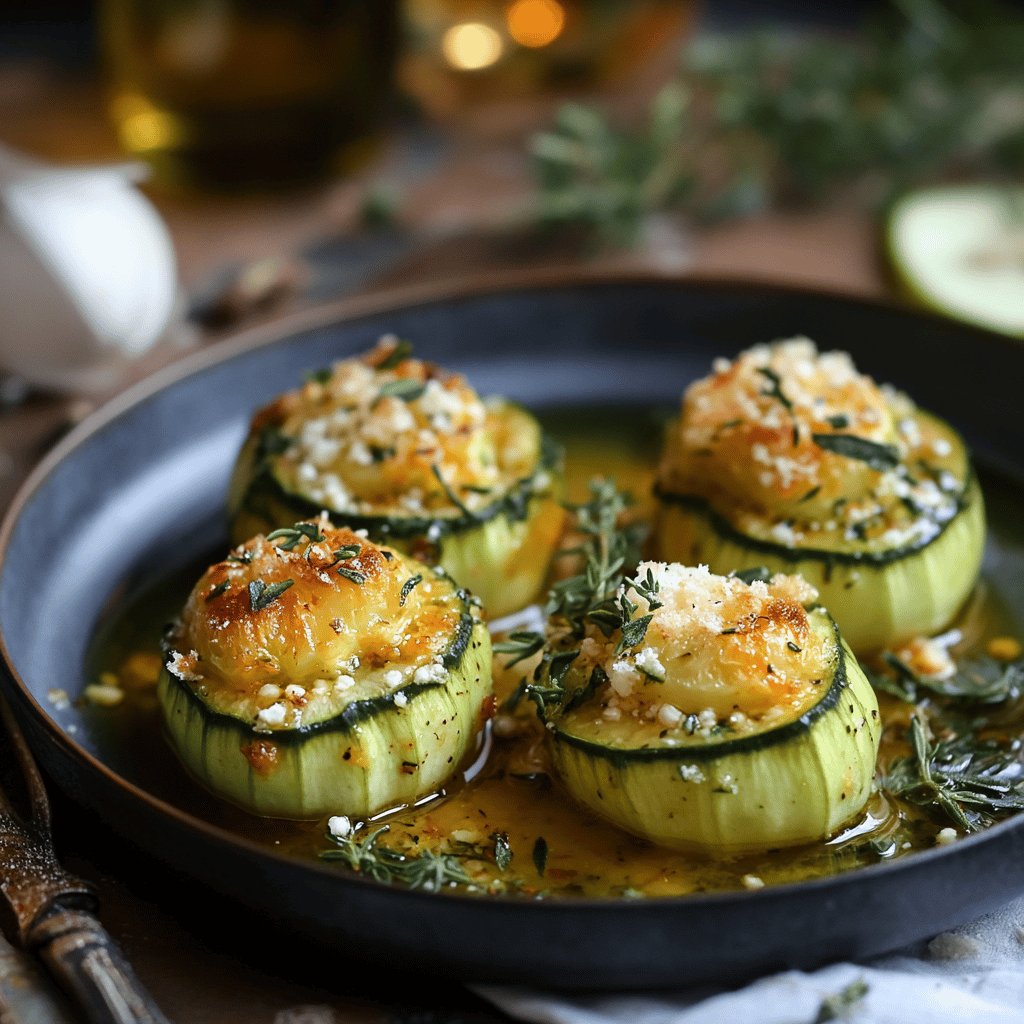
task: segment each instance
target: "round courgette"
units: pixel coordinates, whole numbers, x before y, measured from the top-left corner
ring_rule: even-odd
[[[685,850],[728,855],[811,842],[833,834],[862,810],[871,792],[881,729],[874,692],[829,614],[820,607],[805,608],[800,599],[812,597],[813,590],[792,577],[748,584],[708,574],[707,569],[648,564],[661,588],[645,637],[636,646],[623,648],[621,631],[586,639],[565,680],[567,699],[544,706],[552,762],[562,783],[576,800],[628,831],[659,844]],[[649,613],[652,606],[640,595],[636,615]]]
[[[946,422],[914,406],[907,397],[860,375],[843,353],[819,353],[810,342],[802,339],[750,350],[687,389],[680,418],[671,425],[657,483],[657,545],[659,556],[707,565],[723,574],[761,565],[774,572],[799,573],[814,585],[854,651],[874,651],[947,626],[967,599],[979,574],[985,534],[984,502],[963,440]]]
[[[440,790],[473,750],[492,703],[490,640],[474,601],[448,577],[346,528],[337,530],[319,518],[252,539],[209,568],[193,589],[179,620],[168,631],[158,693],[170,743],[191,773],[215,793],[257,814],[300,819],[343,814],[354,820],[412,803]]]
[[[430,564],[438,565],[481,599],[488,615],[495,618],[526,606],[541,591],[563,527],[559,453],[543,436],[537,420],[521,407],[499,398],[483,402],[463,378],[411,357],[407,346],[391,338],[362,358],[340,361],[257,413],[236,465],[228,497],[234,540],[323,512]]]

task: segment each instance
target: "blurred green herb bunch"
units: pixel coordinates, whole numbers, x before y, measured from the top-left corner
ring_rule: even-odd
[[[617,128],[598,110],[577,104],[564,105],[551,128],[530,140],[537,178],[537,214],[542,226],[580,231],[598,246],[629,245],[636,241],[648,216],[674,210],[700,221],[747,215],[767,208],[841,201],[881,207],[912,186],[966,177],[1000,180],[1021,176],[1024,160],[1024,18],[1018,10],[985,0],[897,0],[858,31],[843,35],[762,33],[698,37],[684,52],[678,77],[656,96],[643,126]]]

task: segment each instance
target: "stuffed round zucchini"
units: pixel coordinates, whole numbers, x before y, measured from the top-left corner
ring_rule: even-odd
[[[208,570],[193,589],[179,620],[168,632],[158,694],[170,741],[187,768],[211,790],[253,812],[278,817],[313,818],[336,813],[358,818],[415,801],[440,789],[471,750],[491,705],[491,647],[487,631],[468,595],[444,575],[346,528],[337,530],[322,518],[251,539]]]
[[[575,799],[630,832],[667,847],[729,854],[804,843],[827,837],[861,811],[870,794],[881,729],[874,692],[826,610],[809,605],[817,595],[801,578],[781,576],[750,583],[675,564],[644,563],[622,592],[636,612],[630,623],[608,633],[589,625],[583,638],[566,638],[578,651],[563,679],[565,698],[543,710],[557,775]]]
[[[814,585],[855,651],[877,650],[918,634],[932,634],[951,620],[970,593],[979,572],[985,533],[983,500],[962,439],[948,424],[916,407],[909,398],[858,373],[845,352],[820,353],[806,338],[750,348],[734,361],[716,360],[713,373],[685,391],[680,417],[670,428],[656,486],[659,503],[656,537],[659,557],[709,565],[713,571],[726,573],[760,565],[776,572],[799,573]]]
[[[257,413],[235,469],[229,499],[234,541],[325,511],[334,518],[429,563],[442,566],[454,579],[480,597],[492,618],[528,605],[542,588],[563,524],[557,461],[534,418],[521,407],[498,398],[484,403],[463,377],[410,357],[408,344],[385,338],[377,349],[363,357],[337,363]]]

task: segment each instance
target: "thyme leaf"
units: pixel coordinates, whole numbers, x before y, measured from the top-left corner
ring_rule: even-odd
[[[295,524],[291,527],[275,529],[265,537],[268,541],[279,540],[277,547],[289,552],[305,539],[312,543],[317,543],[326,539],[316,523],[302,522]]]
[[[439,854],[426,850],[414,855],[408,854],[380,845],[380,837],[391,829],[385,824],[363,838],[330,836],[335,846],[320,853],[321,859],[340,862],[351,870],[380,882],[404,884],[410,888],[433,892],[455,885],[473,884],[458,857],[450,854]]]
[[[401,589],[399,599],[399,605],[404,606],[413,589],[423,580],[422,574],[416,574],[405,581]]]
[[[529,631],[516,631],[509,634],[506,640],[494,643],[492,648],[495,653],[512,655],[513,657],[505,663],[506,667],[511,667],[518,663],[531,657],[543,648],[546,638],[540,633]]]
[[[326,384],[331,378],[333,374],[333,370],[329,367],[319,369],[307,372],[304,378],[306,382],[321,384]]]
[[[410,341],[403,339],[398,339],[389,353],[379,362],[375,365],[377,370],[390,370],[395,368],[402,362],[411,357],[413,350],[413,346]]]
[[[294,584],[294,580],[288,579],[267,585],[260,577],[249,583],[248,588],[251,611],[256,612],[261,611],[279,597]]]
[[[362,549],[361,545],[357,544],[346,545],[334,550],[333,554],[336,562],[351,559],[359,555]]]
[[[339,566],[336,570],[337,574],[361,587],[366,581],[366,577],[363,573],[345,566]]]
[[[889,445],[877,443],[855,435],[836,433],[814,433],[811,438],[818,447],[844,457],[864,462],[872,469],[881,472],[895,468],[900,463],[899,454],[896,448]]]
[[[421,397],[427,387],[424,383],[410,378],[401,378],[385,382],[381,385],[375,402],[387,397],[394,397],[410,403]]]
[[[230,586],[230,579],[226,579],[213,588],[206,594],[205,599],[207,603],[215,599],[224,593]]]
[[[513,858],[513,854],[507,832],[494,832],[491,837],[494,841],[494,861],[499,870],[503,872],[510,866]]]

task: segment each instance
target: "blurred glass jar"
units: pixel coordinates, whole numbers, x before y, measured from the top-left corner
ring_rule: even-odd
[[[277,186],[311,180],[358,166],[373,149],[373,137],[391,96],[398,32],[397,0],[101,0],[101,38],[111,88],[109,110],[125,150],[148,161],[159,184],[226,189]]]
[[[401,86],[428,111],[439,116],[455,114],[467,108],[552,91],[606,84],[645,67],[680,42],[696,13],[696,0],[405,0],[403,7],[406,42],[399,73]]]

